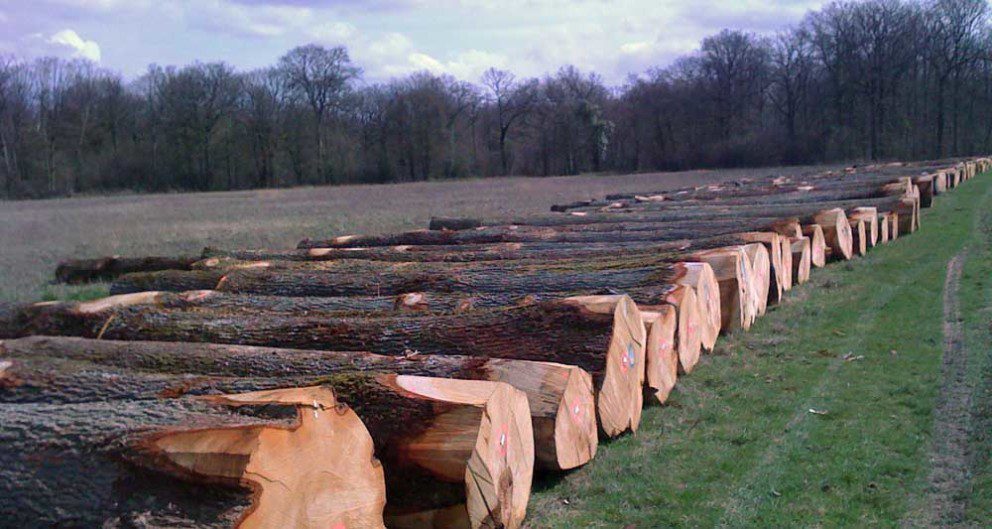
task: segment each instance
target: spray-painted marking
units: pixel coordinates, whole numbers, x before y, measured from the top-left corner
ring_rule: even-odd
[[[621,368],[623,372],[625,372],[636,364],[636,358],[633,344],[627,344],[626,353],[620,356]]]
[[[584,411],[582,407],[578,404],[574,404],[571,408],[571,412],[570,414],[572,419],[576,424],[580,424],[584,422]]]
[[[502,425],[500,428],[500,434],[498,438],[498,444],[499,446],[498,450],[501,457],[505,457],[507,453],[508,447],[508,434],[507,436],[508,429],[506,425]]]

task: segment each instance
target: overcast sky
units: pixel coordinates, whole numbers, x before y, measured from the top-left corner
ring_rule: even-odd
[[[770,34],[801,19],[805,12],[825,2],[810,0],[389,0],[0,0],[0,52],[28,58],[44,55],[88,58],[131,77],[142,73],[149,63],[182,65],[197,61],[226,61],[244,70],[273,64],[288,48],[307,43],[348,46],[354,61],[364,69],[367,82],[425,69],[476,82],[482,71],[491,66],[510,69],[521,75],[538,76],[568,64],[599,72],[611,83],[620,83],[628,73],[641,73],[651,66],[666,66],[677,56],[696,49],[701,39],[726,27]]]

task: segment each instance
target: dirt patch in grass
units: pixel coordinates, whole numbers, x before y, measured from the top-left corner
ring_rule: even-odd
[[[928,459],[931,463],[926,503],[931,505],[922,518],[908,521],[903,526],[912,527],[944,527],[959,523],[964,520],[969,479],[969,444],[972,422],[971,418],[973,389],[969,381],[969,352],[963,348],[964,339],[959,301],[959,293],[962,271],[967,252],[963,251],[949,260],[944,287],[943,305],[944,317],[943,327],[944,343],[941,372],[942,382],[934,414],[933,437]]]

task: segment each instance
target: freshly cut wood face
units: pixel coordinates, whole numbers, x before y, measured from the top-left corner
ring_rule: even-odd
[[[505,383],[470,381],[399,375],[393,379],[396,387],[416,395],[454,406],[451,411],[437,415],[433,424],[404,448],[407,457],[445,481],[463,480],[466,493],[466,503],[421,512],[386,514],[390,527],[458,527],[481,528],[497,527],[518,528],[522,523],[529,500],[534,461],[533,433],[526,395]]]
[[[583,306],[586,310],[613,315],[613,332],[606,354],[605,375],[597,397],[597,411],[601,427],[607,436],[613,437],[629,429],[635,431],[639,425],[643,400],[643,385],[645,373],[645,356],[646,334],[637,305],[627,296],[583,296],[568,298],[567,302]]]
[[[808,281],[811,267],[811,248],[810,237],[804,237],[792,238],[789,239],[792,253],[793,271],[793,276],[798,285]]]
[[[818,268],[826,266],[827,246],[825,240],[823,229],[820,225],[815,223],[803,226],[803,235],[810,239],[811,265]]]
[[[491,380],[505,382],[527,394],[535,437],[535,459],[540,466],[552,470],[567,470],[586,464],[595,456],[598,446],[598,434],[594,392],[592,378],[584,369],[573,366],[549,362],[534,362],[498,359],[491,359],[485,364]]]
[[[721,332],[729,332],[737,328],[749,328],[753,319],[751,312],[752,305],[749,301],[750,292],[753,287],[750,283],[752,279],[752,275],[750,263],[740,246],[734,246],[693,253],[692,259],[708,263],[711,267],[718,282],[720,293]]]
[[[742,247],[751,266],[752,278],[751,285],[753,286],[749,297],[755,319],[766,313],[771,283],[772,269],[769,253],[763,244],[753,243]]]
[[[689,286],[694,289],[699,307],[701,324],[700,331],[700,337],[703,348],[709,351],[713,350],[719,335],[722,319],[720,285],[712,267],[708,262],[686,262],[682,265],[685,272],[679,284]]]
[[[157,436],[149,444],[150,448],[170,463],[192,474],[210,479],[232,480],[248,486],[254,491],[252,506],[236,526],[245,529],[273,529],[287,527],[314,529],[331,527],[382,528],[382,512],[386,500],[382,466],[375,460],[369,433],[353,411],[337,403],[332,391],[321,386],[204,397],[208,401],[233,406],[269,404],[290,405],[297,407],[297,424],[290,427],[254,426],[174,432]]]
[[[814,215],[815,222],[821,226],[826,245],[831,249],[831,256],[835,259],[851,259],[853,256],[853,238],[850,225],[844,211],[838,208],[834,208],[820,212]]]
[[[660,403],[666,402],[669,395],[676,383],[679,369],[679,358],[675,348],[676,314],[674,307],[662,305],[641,312],[647,333],[646,360],[646,382],[645,389]]]
[[[796,280],[794,276],[794,269],[792,247],[792,241],[790,237],[783,236],[779,238],[780,248],[780,253],[782,261],[782,268],[783,282],[782,287],[785,292],[791,290]]]

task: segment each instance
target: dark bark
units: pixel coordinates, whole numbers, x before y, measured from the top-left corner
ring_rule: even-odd
[[[134,272],[146,272],[166,270],[189,270],[197,258],[181,257],[106,257],[94,259],[74,260],[63,261],[58,266],[55,272],[56,281],[64,283],[75,284],[97,281],[105,281],[112,280],[122,275]]]

